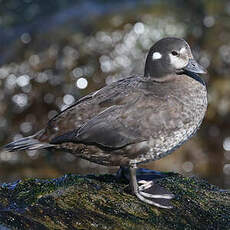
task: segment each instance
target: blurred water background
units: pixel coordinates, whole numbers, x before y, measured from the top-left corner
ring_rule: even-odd
[[[0,0],[0,142],[1,146],[15,139],[32,134],[44,127],[47,120],[86,94],[132,73],[143,74],[145,58],[149,48],[159,39],[166,36],[175,36],[185,38],[191,46],[195,56],[204,67],[208,68],[209,74],[204,77],[208,86],[209,98],[209,105],[207,114],[198,134],[177,151],[162,160],[150,163],[146,167],[158,170],[179,172],[185,175],[197,175],[224,188],[230,188],[230,0],[219,1],[213,0],[194,1],[190,0],[186,1],[178,0],[170,1],[146,0],[142,1],[132,0],[74,0],[65,1],[61,0],[52,1],[26,0]],[[44,178],[58,177],[66,173],[100,173],[115,172],[115,168],[103,167],[74,157],[68,153],[60,152],[36,151],[15,152],[11,153],[0,150],[0,183],[31,177]]]

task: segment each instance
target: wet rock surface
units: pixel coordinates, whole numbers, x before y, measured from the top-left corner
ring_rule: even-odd
[[[169,210],[156,208],[140,201],[128,192],[127,184],[123,182],[118,182],[113,175],[104,175],[98,176],[90,175],[86,176],[72,175],[69,174],[59,178],[46,180],[36,179],[30,179],[8,184],[2,184],[0,191],[0,221],[2,228],[9,229],[230,229],[230,192],[209,184],[205,181],[194,177],[184,177],[178,174],[169,174],[169,176],[156,182],[163,186],[176,195],[175,199],[172,202],[174,208]]]

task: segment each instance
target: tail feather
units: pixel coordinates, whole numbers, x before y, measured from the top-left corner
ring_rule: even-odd
[[[7,151],[14,152],[12,151],[30,150],[42,149],[45,148],[51,147],[54,145],[44,142],[40,142],[38,138],[41,134],[43,131],[42,129],[41,131],[37,133],[34,135],[17,140],[6,145],[4,147]]]

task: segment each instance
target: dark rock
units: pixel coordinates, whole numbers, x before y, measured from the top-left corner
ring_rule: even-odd
[[[176,195],[172,202],[174,209],[160,209],[144,203],[140,201],[134,196],[124,191],[128,184],[122,183],[117,183],[116,179],[113,175],[92,176],[87,176],[67,175],[57,179],[42,180],[38,179],[30,179],[23,181],[19,181],[13,184],[3,184],[0,189],[0,224],[9,228],[18,229],[126,229],[230,229],[230,192],[221,190],[217,187],[194,177],[184,177],[178,174],[175,174],[156,182]]]

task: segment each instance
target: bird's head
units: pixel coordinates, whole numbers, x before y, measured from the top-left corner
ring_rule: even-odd
[[[164,38],[160,40],[152,46],[149,52],[146,60],[145,69],[145,77],[160,78],[170,74],[177,74],[190,73],[203,74],[207,71],[200,65],[196,61],[193,56],[190,48],[187,42],[183,39],[177,38],[171,37],[173,38]]]

